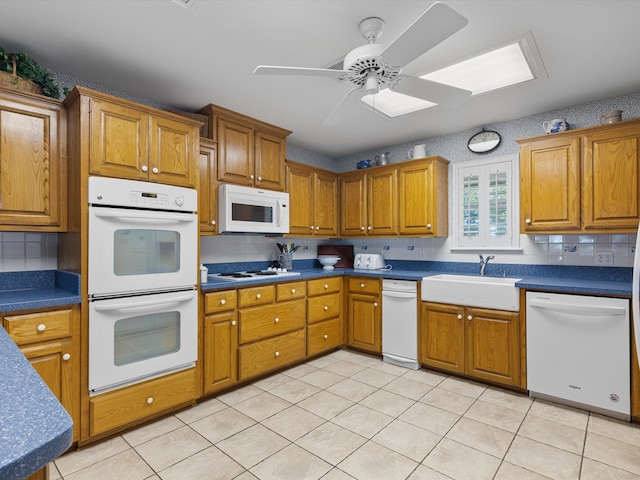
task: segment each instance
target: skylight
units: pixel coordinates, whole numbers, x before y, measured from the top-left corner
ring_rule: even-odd
[[[534,79],[546,74],[534,44],[532,35],[528,33],[522,37],[507,44],[500,45],[473,57],[435,71],[422,75],[421,78],[469,90],[475,95],[492,91]],[[390,117],[395,117],[428,108],[437,104],[394,92],[389,89],[385,89],[377,94],[361,97],[364,102]]]

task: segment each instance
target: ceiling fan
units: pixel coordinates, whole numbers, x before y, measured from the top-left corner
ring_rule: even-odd
[[[281,75],[325,76],[354,83],[356,87],[347,93],[324,121],[323,125],[335,124],[343,120],[345,115],[345,104],[357,102],[362,96],[374,94],[387,87],[392,91],[438,104],[449,106],[457,106],[471,95],[470,91],[431,81],[414,76],[402,74],[403,67],[461,29],[468,23],[467,19],[446,5],[438,2],[432,5],[389,45],[375,43],[385,27],[384,21],[377,17],[365,18],[359,25],[359,30],[368,43],[353,50],[345,56],[342,70],[319,68],[272,66],[261,65],[255,68],[254,74]]]

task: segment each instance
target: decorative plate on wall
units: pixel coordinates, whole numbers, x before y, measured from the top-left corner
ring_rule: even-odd
[[[468,141],[467,145],[470,151],[477,153],[487,153],[497,148],[501,140],[501,136],[497,132],[483,129],[483,130],[473,135]]]

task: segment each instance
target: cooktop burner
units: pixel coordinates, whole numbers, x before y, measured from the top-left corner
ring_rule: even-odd
[[[300,272],[289,272],[291,271],[284,272],[273,270],[250,270],[252,271],[234,272],[226,272],[210,275],[209,276],[219,280],[234,281],[239,281],[254,278],[259,278],[265,276],[284,277],[300,275]]]

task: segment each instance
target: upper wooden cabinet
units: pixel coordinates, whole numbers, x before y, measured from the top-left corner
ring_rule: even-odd
[[[207,139],[200,138],[199,161],[199,183],[200,183],[198,200],[199,204],[198,211],[200,224],[199,229],[201,235],[211,235],[217,233],[218,201],[217,164],[217,149],[215,143]]]
[[[592,233],[635,232],[640,218],[640,121],[632,120],[624,122],[564,132],[546,136],[520,140],[521,212],[521,230],[525,233],[556,233],[581,231]]]
[[[0,88],[0,199],[0,230],[19,231],[64,231],[66,227],[66,140],[65,119],[66,113],[60,101],[18,91]]]
[[[193,188],[197,188],[198,168],[199,122],[167,112],[151,108],[98,92],[76,87],[65,100],[69,113],[69,129],[79,129],[71,132],[71,138],[87,136],[88,150],[81,146],[81,151],[88,156],[88,175],[96,175],[155,182]]]
[[[218,180],[241,185],[258,187],[272,190],[285,191],[285,169],[286,137],[292,132],[215,105],[209,104],[198,112],[209,116],[209,137],[218,143],[218,163],[217,168]]]
[[[286,161],[286,190],[290,196],[290,235],[298,237],[307,237],[311,236],[324,237],[336,237],[338,221],[338,174],[329,171],[290,161]]]

